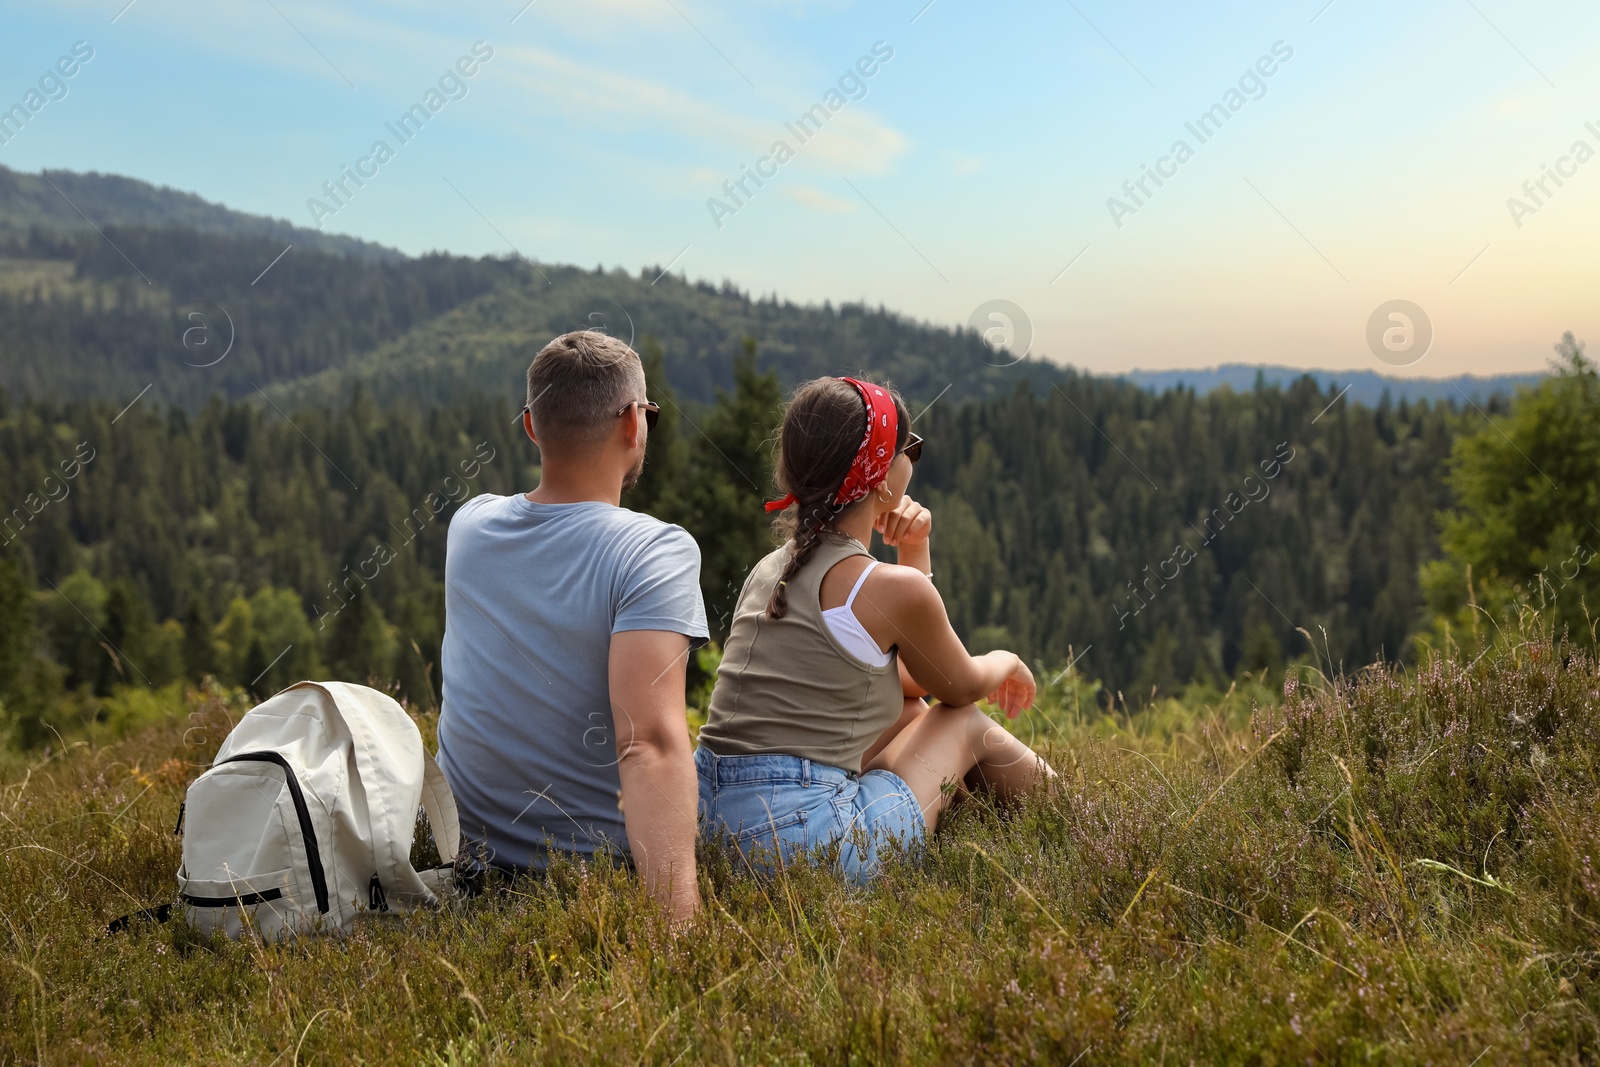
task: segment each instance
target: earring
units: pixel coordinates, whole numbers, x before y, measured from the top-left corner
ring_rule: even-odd
[[[888,492],[886,486],[880,486],[877,495],[879,500],[886,503],[890,502],[893,498],[891,493]]]

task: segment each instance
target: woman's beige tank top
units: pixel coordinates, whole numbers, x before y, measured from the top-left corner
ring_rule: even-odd
[[[859,773],[863,752],[900,717],[903,701],[896,649],[885,666],[875,667],[857,660],[837,642],[823,619],[819,598],[821,580],[835,564],[854,555],[870,555],[855,539],[826,533],[811,558],[787,585],[787,612],[781,620],[770,617],[765,609],[794,544],[787,543],[761,560],[746,579],[730,628],[700,741],[718,755],[788,754]],[[870,604],[863,594],[856,604]]]

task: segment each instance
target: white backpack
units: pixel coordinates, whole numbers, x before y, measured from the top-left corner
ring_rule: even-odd
[[[295,684],[248,711],[225,739],[211,767],[190,785],[179,821],[187,818],[177,883],[189,922],[207,932],[219,929],[235,939],[248,930],[268,940],[316,932],[345,933],[361,914],[379,911],[407,912],[436,903],[449,886],[459,844],[458,810],[446,780],[424,748],[418,728],[393,699],[368,687],[344,683],[306,681]],[[409,861],[421,802],[444,865],[418,872]]]

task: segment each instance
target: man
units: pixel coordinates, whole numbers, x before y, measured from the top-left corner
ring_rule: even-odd
[[[450,523],[446,564],[446,627],[441,656],[443,699],[439,727],[439,761],[459,804],[463,835],[490,865],[509,870],[541,869],[554,849],[585,858],[608,851],[630,857],[649,890],[677,921],[695,914],[699,903],[694,857],[698,788],[685,715],[685,677],[688,654],[709,636],[699,584],[700,551],[686,530],[619,507],[621,493],[638,481],[649,429],[660,409],[647,400],[642,364],[632,348],[600,332],[582,331],[558,336],[536,355],[528,371],[524,430],[541,452],[539,487],[521,496],[480,495],[461,506]]]

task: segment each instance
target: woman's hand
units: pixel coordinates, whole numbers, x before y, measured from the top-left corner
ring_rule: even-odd
[[[1037,689],[1036,683],[1031,671],[1021,658],[1012,653],[996,652],[990,656],[1007,656],[1014,662],[1011,669],[994,692],[987,697],[988,701],[1002,709],[1008,719],[1015,719],[1020,713],[1033,705]]]
[[[880,515],[873,526],[882,536],[885,545],[902,548],[926,545],[931,533],[932,518],[931,511],[906,495],[900,501],[896,507]]]

